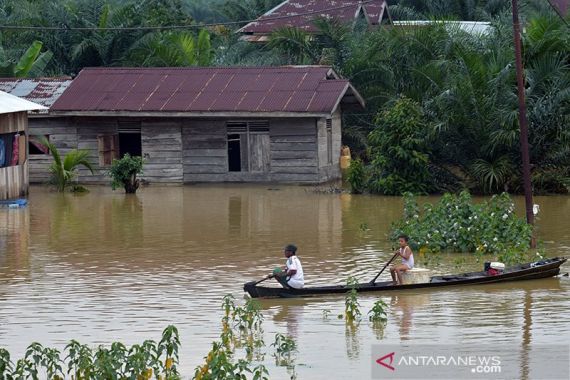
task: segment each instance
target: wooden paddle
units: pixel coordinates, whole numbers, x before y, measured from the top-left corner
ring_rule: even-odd
[[[275,276],[272,274],[270,275],[269,275],[262,279],[255,282],[251,282],[246,285],[254,286],[260,283],[269,279],[273,278]]]
[[[383,272],[388,266],[399,254],[400,253],[396,253],[385,265],[382,269],[374,278],[370,283],[372,285],[374,285],[376,280]]]

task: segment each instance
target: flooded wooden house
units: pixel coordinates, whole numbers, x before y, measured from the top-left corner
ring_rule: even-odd
[[[66,138],[66,131],[61,129],[62,121],[49,113],[49,109],[67,87],[71,84],[72,80],[70,77],[56,77],[52,78],[0,78],[0,90],[23,99],[39,104],[46,107],[40,110],[32,110],[28,112],[28,125],[30,138],[28,139],[29,183],[43,183],[47,181],[49,176],[48,168],[52,161],[51,155],[45,146],[42,145],[39,139],[40,135],[54,142],[59,138]],[[57,141],[58,145],[64,154],[70,149],[64,141]],[[45,133],[46,129],[55,133],[51,136]]]
[[[385,19],[390,24],[391,20],[386,0],[369,0],[364,2],[360,0],[286,0],[237,31],[241,35],[240,39],[254,43],[267,43],[272,32],[284,28],[297,28],[311,35],[317,35],[321,32],[315,23],[316,19],[334,19],[352,29],[359,26],[368,29],[377,28]]]
[[[0,90],[0,200],[13,199],[26,196],[28,192],[29,183],[28,174],[28,137],[29,139],[27,111],[44,109],[45,107],[6,93]]]
[[[142,156],[145,161],[143,180],[152,183],[229,182],[274,182],[319,183],[340,177],[341,125],[343,111],[349,109],[363,110],[364,101],[348,81],[339,77],[329,66],[288,66],[284,67],[169,68],[91,68],[83,70],[50,108],[50,115],[57,118],[57,123],[36,130],[64,149],[77,148],[87,150],[96,170],[93,176],[81,171],[80,182],[108,183],[107,172],[112,160],[127,153]]]

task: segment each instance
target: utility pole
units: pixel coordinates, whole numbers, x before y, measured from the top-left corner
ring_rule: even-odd
[[[519,111],[520,140],[522,159],[522,168],[524,192],[525,197],[526,219],[528,224],[534,226],[533,202],[530,167],[530,161],[528,139],[528,126],[526,113],[524,75],[523,69],[521,39],[520,25],[517,0],[512,0],[512,12],[514,36],[516,71],[518,93]],[[536,242],[533,234],[531,244],[531,248],[536,248]]]

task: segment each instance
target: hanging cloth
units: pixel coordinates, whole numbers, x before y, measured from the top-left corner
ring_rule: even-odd
[[[13,135],[11,134],[3,134],[5,135],[0,135],[0,139],[3,139],[4,145],[4,156],[3,154],[4,160],[3,165],[0,166],[2,167],[6,167],[11,165],[12,156],[13,142]]]
[[[4,139],[0,134],[0,168],[5,166],[4,165],[6,160],[5,159],[5,154],[6,152]]]
[[[14,136],[13,145],[11,162],[11,166],[13,166],[18,165],[19,159],[19,139],[20,135],[19,134],[15,134]]]

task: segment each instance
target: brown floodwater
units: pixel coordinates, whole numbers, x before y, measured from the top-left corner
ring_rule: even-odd
[[[402,215],[401,198],[313,193],[306,187],[218,185],[214,186],[154,187],[144,188],[134,197],[102,187],[93,187],[87,195],[58,194],[41,187],[33,187],[27,209],[0,209],[0,346],[8,349],[18,358],[33,340],[62,349],[71,338],[94,346],[119,340],[130,345],[148,339],[159,339],[163,327],[174,323],[181,333],[181,369],[187,379],[220,335],[221,298],[230,292],[243,304],[242,283],[263,277],[274,267],[284,263],[280,248],[291,241],[298,245],[308,285],[342,283],[351,275],[367,282],[391,256],[392,243],[385,238],[391,222]],[[299,348],[292,368],[276,366],[270,346],[264,359],[273,379],[283,379],[295,374],[301,379],[370,378],[372,344],[502,343],[520,346],[522,351],[534,344],[566,344],[570,338],[570,279],[563,277],[528,282],[360,296],[361,309],[365,314],[379,297],[389,305],[388,322],[382,333],[363,319],[359,326],[349,328],[336,316],[344,311],[344,296],[297,299],[263,300],[265,341],[269,347],[276,332],[294,336]],[[543,240],[548,256],[570,255],[570,197],[566,196],[536,197],[541,207],[538,223],[539,238]],[[433,270],[442,273],[463,272],[481,267],[470,255],[446,254]],[[521,353],[521,379],[530,376],[526,368]],[[517,212],[522,212],[522,199],[517,198]]]

